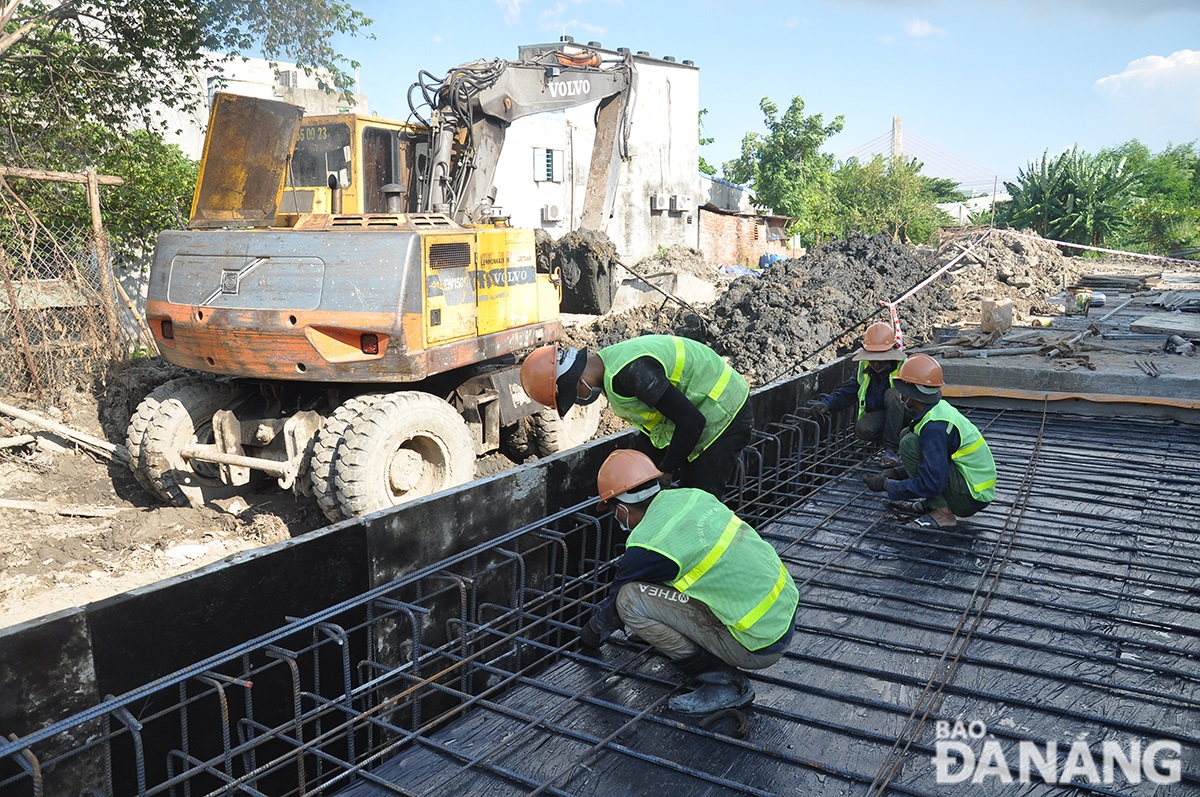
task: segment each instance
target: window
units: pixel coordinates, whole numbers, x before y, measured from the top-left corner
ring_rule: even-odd
[[[337,175],[342,188],[350,186],[350,151],[351,137],[349,125],[340,124],[317,124],[302,126],[299,131],[293,156],[292,179],[295,186],[312,187],[326,187],[330,174]]]
[[[563,167],[564,151],[545,148],[534,148],[534,165],[533,174],[535,182],[554,182],[559,183],[563,181]]]

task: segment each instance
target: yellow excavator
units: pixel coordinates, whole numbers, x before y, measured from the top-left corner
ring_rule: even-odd
[[[559,275],[538,266],[533,230],[511,228],[493,209],[491,182],[507,126],[521,116],[600,100],[584,225],[603,226],[620,166],[633,66],[631,61],[551,45],[518,61],[463,64],[437,83],[418,83],[432,109],[430,119],[404,123],[357,115],[304,117],[301,108],[281,102],[224,94],[215,96],[189,227],[160,234],[150,273],[145,316],[163,358],[196,373],[161,385],[140,403],[127,429],[133,475],[145,489],[168,503],[197,505],[243,492],[252,479],[274,478],[281,488],[312,495],[330,520],[369,513],[475,478],[477,457],[499,449],[502,430],[526,419],[538,451],[551,454],[589,439],[598,427],[599,407],[578,408],[564,419],[528,399],[520,389],[515,353],[558,338],[564,287]],[[594,274],[574,299],[599,313],[611,302],[612,278]]]

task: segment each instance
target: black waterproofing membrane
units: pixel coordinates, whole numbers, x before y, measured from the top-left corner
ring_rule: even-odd
[[[511,687],[414,743],[373,772],[382,783],[361,783],[343,794],[632,795],[1105,794],[1200,795],[1200,666],[1200,601],[1196,592],[1200,567],[1200,430],[1167,422],[978,411],[969,414],[984,432],[998,463],[999,486],[994,504],[953,531],[910,530],[882,511],[880,497],[862,487],[864,448],[843,438],[825,441],[780,464],[764,492],[742,503],[739,513],[775,545],[801,590],[801,610],[792,648],[776,666],[749,674],[758,696],[753,709],[700,723],[671,713],[664,705],[680,677],[664,658],[616,635],[595,661],[574,654],[532,677],[516,676]]]
[[[772,420],[751,445],[728,503],[774,545],[800,588],[801,605],[793,644],[777,665],[748,674],[758,695],[752,708],[698,720],[670,713],[666,702],[682,688],[680,675],[664,657],[618,633],[594,656],[578,649],[577,626],[605,595],[622,538],[612,518],[582,502],[318,612],[20,738],[0,737],[0,795],[247,795],[251,797],[419,795],[791,795],[853,797],[872,795],[1116,795],[1190,797],[1200,794],[1200,595],[1200,427],[1162,421],[974,409],[968,415],[982,429],[999,465],[996,502],[952,531],[906,528],[861,481],[869,449],[853,440],[848,416],[818,423],[797,414]]]

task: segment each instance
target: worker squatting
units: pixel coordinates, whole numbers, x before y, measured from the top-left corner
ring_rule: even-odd
[[[529,397],[564,416],[574,407],[606,398],[614,414],[641,431],[634,448],[613,451],[597,472],[598,510],[609,513],[625,546],[607,594],[578,630],[581,650],[599,659],[605,640],[618,631],[652,646],[693,682],[693,691],[669,697],[668,708],[683,714],[706,714],[750,705],[756,694],[744,671],[769,668],[783,657],[794,635],[799,604],[798,588],[775,548],[721,501],[755,425],[746,380],[710,348],[692,339],[648,334],[593,351],[550,345],[534,351],[521,365],[521,385]],[[836,393],[811,405],[819,424],[832,411],[857,405],[856,432],[860,438],[882,444],[863,480],[871,490],[888,494],[884,504],[918,532],[955,529],[958,519],[980,512],[993,500],[996,475],[994,459],[979,429],[941,397],[942,367],[926,354],[905,355],[890,324],[871,325],[855,358],[860,364],[855,378]]]
[[[968,723],[940,720],[935,723],[935,753],[931,760],[936,769],[936,781],[941,784],[984,783],[990,779],[1002,783],[1009,783],[1084,784],[1115,786],[1140,783],[1143,779],[1154,784],[1178,783],[1181,778],[1181,745],[1178,741],[1159,740],[1143,745],[1142,740],[1132,739],[1123,745],[1115,741],[1105,741],[1100,745],[1099,763],[1085,739],[1073,740],[1060,758],[1060,744],[1054,740],[1042,743],[1024,740],[1004,748],[997,739],[988,736],[986,725],[979,720]]]

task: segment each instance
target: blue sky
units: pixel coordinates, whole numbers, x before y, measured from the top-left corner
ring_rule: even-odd
[[[840,158],[886,149],[893,116],[902,117],[905,149],[926,162],[925,172],[989,186],[993,175],[1007,180],[1048,149],[1053,155],[1076,144],[1089,153],[1136,138],[1154,150],[1200,138],[1200,0],[693,0],[462,0],[416,3],[387,0],[352,0],[352,5],[374,19],[375,41],[353,39],[338,43],[343,53],[362,63],[360,87],[380,116],[407,117],[407,89],[422,68],[440,76],[460,62],[516,58],[518,45],[555,41],[565,32],[579,42],[598,41],[607,48],[625,47],[694,61],[700,69],[700,107],[708,109],[704,133],[717,139],[701,153],[714,166],[737,156],[745,133],[765,130],[758,102],[767,96],[783,110],[795,95],[804,99],[806,115],[845,116],[844,131],[828,141],[824,150]]]

